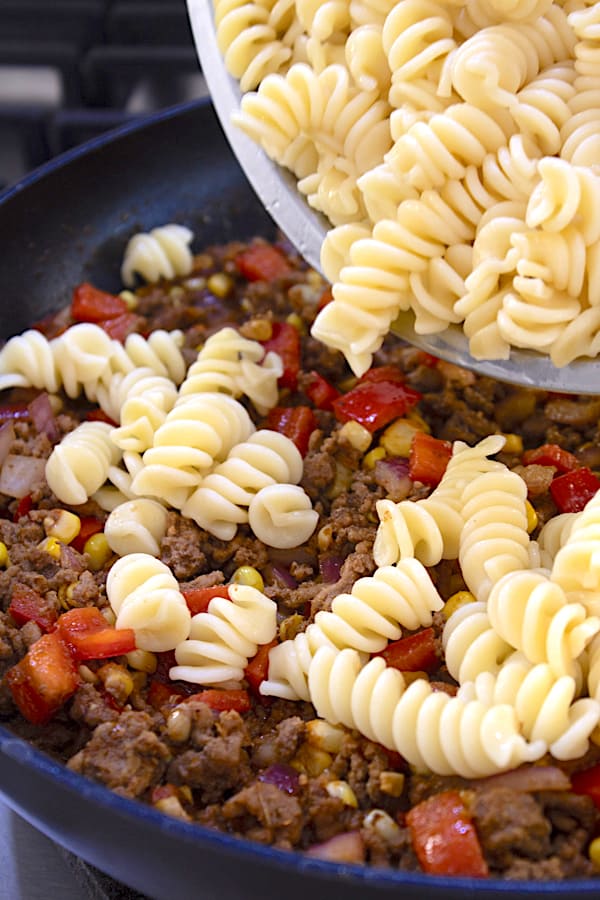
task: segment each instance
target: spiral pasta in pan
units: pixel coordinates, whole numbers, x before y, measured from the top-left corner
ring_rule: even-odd
[[[485,601],[469,602],[454,611],[448,619],[443,632],[443,645],[446,664],[451,675],[461,684],[474,680],[482,672],[496,672],[502,663],[514,649],[505,639],[500,636],[492,626]]]
[[[137,498],[119,504],[107,517],[104,528],[104,533],[111,549],[120,556],[125,556],[132,553],[143,553],[158,557],[160,553],[160,543],[166,532],[167,526],[167,510],[159,503],[149,498]]]
[[[600,615],[600,601],[597,597],[600,586],[600,497],[597,493],[588,502],[582,511],[572,515],[566,523],[568,529],[560,532],[561,545],[557,549],[552,565],[550,577],[552,581],[558,585],[568,594],[572,594],[583,603],[590,612]]]
[[[253,534],[266,545],[280,549],[286,549],[300,546],[308,540],[317,525],[319,515],[312,507],[311,500],[301,486],[289,484],[275,484],[261,488],[250,501],[248,508],[248,521]]]
[[[193,259],[189,246],[193,238],[193,231],[179,224],[167,224],[153,229],[148,233],[138,233],[132,236],[126,246],[121,267],[121,279],[126,286],[133,286],[136,274],[140,275],[146,282],[155,282],[162,278],[170,279],[187,274],[191,271]]]
[[[45,473],[48,484],[57,497],[65,503],[76,505],[84,504],[107,480],[109,467],[117,464],[121,457],[121,452],[111,440],[112,427],[104,422],[84,422],[65,436],[59,444],[55,446],[46,463]]]

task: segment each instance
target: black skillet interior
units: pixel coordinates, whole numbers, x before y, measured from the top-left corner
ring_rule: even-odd
[[[211,243],[274,234],[275,228],[248,185],[225,140],[210,105],[204,102],[178,107],[156,115],[145,126],[126,127],[62,156],[0,196],[0,334],[5,337],[22,331],[37,318],[68,303],[73,286],[86,279],[107,290],[119,289],[119,269],[125,243],[130,234],[172,221],[187,225],[195,232],[194,250]],[[120,881],[158,900],[268,900],[285,896],[287,900],[303,900],[311,894],[331,900],[366,900],[394,895],[409,900],[460,900],[469,891],[480,900],[504,897],[589,897],[599,890],[595,882],[533,884],[437,879],[376,869],[326,863],[240,841],[170,819],[134,801],[125,800],[73,774],[0,728],[0,793],[10,805],[57,842]]]

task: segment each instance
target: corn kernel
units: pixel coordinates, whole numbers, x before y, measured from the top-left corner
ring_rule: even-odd
[[[590,860],[597,866],[600,867],[600,837],[596,837],[590,844],[588,850]]]
[[[124,300],[127,306],[128,310],[133,310],[137,307],[138,303],[138,298],[132,291],[128,290],[124,290],[119,293],[119,297]]]
[[[415,434],[423,429],[405,417],[396,420],[389,426],[385,430],[381,436],[380,443],[389,454],[393,456],[397,456],[408,457],[413,438]]]
[[[92,571],[99,571],[108,561],[112,555],[112,551],[108,543],[105,533],[101,532],[91,536],[86,542],[84,546],[84,552],[89,555],[89,566]]]
[[[286,318],[286,322],[296,328],[301,334],[305,333],[305,326],[304,322],[301,317],[296,313],[294,312],[289,314]]]
[[[343,464],[336,461],[335,466],[335,478],[333,483],[326,494],[330,499],[334,499],[349,489],[349,488],[354,476],[352,470]]]
[[[178,743],[182,743],[188,740],[191,732],[192,722],[192,714],[190,709],[184,705],[180,705],[171,711],[168,716],[166,725],[168,737],[174,742]]]
[[[532,504],[526,499],[525,509],[526,507],[527,525],[527,530],[530,535],[534,531],[538,524],[538,516],[536,511]]]
[[[383,839],[387,841],[392,841],[398,838],[401,832],[400,827],[388,813],[383,810],[377,809],[372,809],[365,817],[363,821],[363,826],[373,830]]]
[[[269,318],[254,317],[240,326],[239,330],[242,335],[250,340],[261,341],[266,341],[271,339],[273,330],[272,322]]]
[[[225,298],[231,290],[233,283],[231,278],[224,273],[215,273],[207,279],[207,286],[210,292],[215,296],[221,298]]]
[[[264,582],[260,573],[256,568],[249,566],[242,566],[234,571],[231,581],[235,584],[245,585],[250,586],[260,591],[264,591]]]
[[[104,686],[105,690],[115,698],[121,704],[125,702],[132,692],[134,687],[134,683],[131,674],[123,667],[115,663],[107,663],[98,669],[97,674]]]
[[[38,548],[47,553],[56,560],[60,560],[61,550],[61,543],[56,537],[47,537],[38,544]]]
[[[311,745],[321,750],[331,753],[338,753],[341,749],[345,731],[341,728],[333,725],[321,719],[314,719],[306,722],[306,730],[307,742]]]
[[[358,807],[358,802],[355,794],[352,788],[346,781],[338,780],[330,781],[326,786],[326,790],[329,796],[340,799],[346,806],[350,806],[356,808]]]
[[[66,510],[60,510],[54,515],[49,515],[44,518],[43,524],[45,532],[48,537],[53,537],[66,544],[70,543],[79,533],[81,526],[81,522],[78,516]]]
[[[407,686],[413,682],[420,679],[423,680],[428,681],[428,676],[427,672],[420,670],[401,670],[404,681]]]
[[[449,597],[444,606],[443,613],[444,618],[448,619],[454,611],[466,604],[475,601],[474,595],[470,592],[465,590],[461,590]]]
[[[73,606],[74,592],[76,583],[68,585],[60,585],[58,588],[58,599],[62,608],[67,610]]]
[[[0,567],[7,567],[10,565],[10,561],[7,547],[4,543],[0,541]]]
[[[381,446],[378,446],[369,451],[363,458],[363,466],[366,468],[371,470],[375,468],[377,461],[385,458],[387,454],[385,448]]]
[[[113,627],[116,625],[116,616],[114,612],[110,606],[105,606],[101,611],[102,615],[110,626]]]
[[[405,778],[404,774],[400,772],[388,771],[384,771],[380,773],[379,780],[379,786],[382,793],[397,798],[401,796],[404,790]]]
[[[503,433],[506,440],[503,450],[506,453],[520,455],[522,454],[524,450],[522,436],[512,433]]]
[[[134,670],[151,674],[155,673],[157,666],[157,658],[155,654],[146,650],[137,649],[126,654],[128,665]]]
[[[407,413],[405,419],[417,427],[419,431],[421,431],[427,434],[431,434],[431,430],[429,425],[417,411],[414,409]]]
[[[324,552],[328,550],[333,541],[333,528],[331,524],[326,524],[321,528],[317,534],[317,544],[320,552]]]
[[[371,432],[359,423],[352,420],[345,423],[340,430],[339,435],[342,439],[346,440],[353,448],[363,453],[369,449],[372,441],[372,436]]]
[[[174,796],[160,798],[160,799],[154,803],[154,807],[160,811],[175,818],[182,819],[186,821],[190,821],[190,818],[183,808],[183,807],[178,797]]]
[[[94,671],[84,664],[80,664],[78,668],[78,672],[81,679],[85,682],[91,684],[95,684],[99,681],[98,677]]]
[[[301,773],[304,773],[311,777],[316,777],[331,765],[332,759],[331,754],[304,743],[291,761],[291,766]]]

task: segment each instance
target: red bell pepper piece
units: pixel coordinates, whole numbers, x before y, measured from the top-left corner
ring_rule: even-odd
[[[170,685],[154,678],[149,685],[147,696],[147,701],[154,709],[159,710],[163,707],[169,705],[175,705],[180,702],[185,695],[183,691],[175,684]]]
[[[58,615],[55,609],[49,605],[43,596],[33,589],[24,584],[17,582],[13,587],[10,604],[8,608],[9,613],[18,626],[28,621],[34,621],[44,633],[52,631],[56,623]]]
[[[133,629],[119,629],[111,627],[96,607],[88,607],[79,609],[73,609],[61,615],[58,620],[57,630],[61,638],[77,660],[90,659],[101,659],[125,654],[136,649],[135,634]]]
[[[596,493],[600,487],[600,481],[588,467],[581,467],[554,478],[550,485],[550,492],[557,507],[561,513],[572,512],[579,512],[584,509],[587,503]]]
[[[436,650],[434,632],[432,628],[426,628],[419,632],[388,644],[386,648],[376,655],[383,657],[388,665],[400,670],[413,672],[418,671],[433,671],[439,667],[439,660]]]
[[[113,319],[127,312],[128,308],[126,303],[122,298],[100,290],[88,282],[84,282],[74,289],[71,307],[71,317],[78,322],[89,322],[98,323],[108,319]]]
[[[230,599],[229,594],[229,590],[227,585],[198,588],[189,588],[181,591],[181,592],[192,615],[205,612],[207,611],[210,601],[215,597]]]
[[[572,791],[578,794],[584,794],[590,797],[593,801],[596,807],[600,808],[600,764],[588,769],[574,773],[571,777],[571,787]]]
[[[80,553],[83,553],[85,544],[89,538],[95,534],[102,532],[104,528],[104,523],[100,518],[90,516],[88,517],[81,517],[80,522],[80,530],[76,537],[71,542],[71,546]]]
[[[278,644],[277,639],[266,644],[260,645],[256,654],[249,662],[245,670],[245,677],[252,691],[255,695],[259,695],[259,688],[261,683],[267,678],[269,662],[269,653],[272,648]]]
[[[432,486],[439,484],[452,454],[452,443],[435,438],[423,432],[416,432],[412,440],[409,455],[409,477],[413,480]]]
[[[283,366],[283,371],[277,383],[282,387],[286,387],[292,390],[296,390],[301,357],[300,335],[297,328],[286,322],[273,322],[271,338],[261,342],[266,353],[273,351],[280,356]]]
[[[477,834],[465,805],[457,791],[447,791],[432,796],[409,810],[406,816],[406,822],[409,828],[413,847],[423,871],[429,874],[442,875],[459,875],[480,878],[488,876],[489,872]]]
[[[333,408],[337,419],[342,422],[356,421],[371,432],[375,432],[393,420],[402,416],[417,403],[421,395],[415,390],[396,381],[382,380],[383,381],[360,382],[351,390],[333,402]]]
[[[112,339],[120,342],[124,342],[127,336],[133,332],[137,331],[140,323],[144,320],[134,313],[127,311],[118,316],[101,320],[97,323]]]
[[[294,442],[303,457],[307,453],[310,436],[317,426],[317,422],[313,410],[305,405],[295,407],[275,407],[268,412],[266,427],[285,435]]]
[[[31,509],[33,505],[32,495],[26,495],[19,500],[13,516],[13,521],[17,522],[23,517],[27,515]]]
[[[553,466],[562,474],[579,468],[580,464],[576,456],[555,444],[545,444],[537,448],[525,451],[522,456],[522,461],[523,465],[536,464],[546,466]]]
[[[334,401],[340,396],[340,391],[331,384],[317,372],[313,370],[308,374],[306,383],[304,387],[304,392],[316,408],[323,410],[332,410]]]
[[[269,244],[255,243],[235,257],[235,263],[239,273],[249,281],[271,281],[288,275],[292,270],[291,266],[280,250]]]
[[[384,366],[374,367],[366,371],[360,378],[359,383],[386,381],[392,382],[405,383],[405,378],[404,373],[396,366],[389,364]]]
[[[247,691],[243,689],[231,689],[227,690],[215,689],[208,689],[201,692],[190,695],[187,700],[199,701],[205,703],[212,709],[216,711],[226,711],[233,710],[241,713],[249,711],[251,707],[250,697]]]
[[[76,664],[56,631],[41,637],[31,646],[21,661],[7,671],[6,680],[14,701],[24,717],[33,724],[45,724],[76,691],[78,684],[78,673]]]

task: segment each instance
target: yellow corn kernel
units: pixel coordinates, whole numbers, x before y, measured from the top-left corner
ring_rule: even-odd
[[[333,483],[326,494],[330,499],[334,499],[349,489],[351,483],[353,479],[354,475],[352,470],[337,460],[335,466],[335,478]]]
[[[98,677],[94,671],[84,664],[80,664],[78,668],[78,672],[81,679],[85,682],[91,684],[95,684],[99,681]]]
[[[423,680],[428,681],[428,676],[427,672],[420,670],[400,670],[403,677],[405,684],[408,685],[415,681],[420,679]]]
[[[273,329],[271,319],[259,317],[254,317],[241,325],[239,330],[242,335],[248,339],[258,341],[268,341],[272,336]]]
[[[393,841],[400,835],[401,831],[400,827],[388,813],[380,809],[372,809],[365,817],[363,821],[363,827],[374,830],[382,839],[389,841]]]
[[[320,719],[313,719],[306,723],[306,732],[307,742],[312,746],[329,753],[338,753],[341,749],[345,733],[343,729]]]
[[[115,698],[118,702],[122,704],[128,699],[134,688],[134,682],[130,673],[121,665],[114,663],[108,663],[97,669],[97,674],[104,686],[105,690]]]
[[[60,510],[54,515],[45,516],[43,523],[45,532],[48,537],[53,537],[66,544],[70,543],[79,533],[81,526],[80,518],[76,515],[66,510]]]
[[[58,599],[62,608],[67,610],[73,606],[74,594],[76,583],[73,583],[69,585],[60,585],[58,589]]]
[[[408,457],[412,441],[415,434],[423,430],[419,425],[411,421],[407,418],[399,418],[386,428],[380,439],[380,443],[389,454],[393,456],[397,456]]]
[[[0,541],[0,567],[7,567],[10,565],[10,561],[7,547],[4,543]]]
[[[183,807],[178,797],[174,796],[162,797],[154,803],[154,808],[166,814],[186,821],[190,821],[190,818],[183,808]]]
[[[302,773],[304,773],[311,777],[316,777],[331,765],[332,761],[332,757],[329,753],[304,743],[300,748],[290,763],[293,768]]]
[[[418,427],[418,430],[428,434],[432,433],[429,425],[417,411],[414,409],[407,413],[405,417],[407,421]]]
[[[137,649],[126,654],[128,664],[132,669],[149,674],[153,674],[156,670],[157,666],[157,658],[155,654],[150,651]]]
[[[133,310],[137,307],[138,303],[138,298],[132,291],[128,290],[124,290],[119,293],[119,297],[124,300],[127,306],[128,310]]]
[[[256,568],[249,566],[242,566],[234,571],[231,581],[235,584],[245,585],[250,586],[262,592],[264,589],[264,582],[260,573]]]
[[[475,602],[475,596],[470,592],[465,590],[461,590],[449,597],[444,606],[443,613],[444,618],[448,619],[454,611],[466,604],[471,602]]]
[[[396,798],[401,796],[404,790],[405,778],[404,774],[400,772],[390,771],[384,771],[380,773],[379,780],[379,786],[382,793]]]
[[[339,432],[339,436],[348,442],[354,448],[363,453],[367,451],[371,444],[372,440],[372,434],[366,428],[356,421],[350,420],[343,425]]]
[[[589,858],[596,866],[600,867],[600,836],[591,841],[588,850]]]
[[[84,546],[84,552],[89,555],[89,566],[92,571],[99,571],[108,561],[112,555],[112,551],[109,545],[106,537],[104,533],[100,532],[91,536],[86,542]]]
[[[56,560],[60,560],[61,550],[61,543],[56,537],[47,537],[38,544],[38,548],[44,551]]]
[[[527,522],[527,530],[530,535],[534,531],[538,524],[538,516],[536,511],[532,504],[527,500],[526,501],[525,506],[526,510]]]
[[[286,318],[286,323],[291,325],[297,329],[300,334],[302,334],[306,331],[304,322],[298,313],[293,312],[289,314]]]
[[[512,433],[503,433],[506,440],[503,450],[506,453],[520,455],[522,454],[524,450],[522,436]]]
[[[181,704],[170,712],[168,716],[166,725],[168,737],[175,743],[182,743],[188,740],[191,733],[192,723],[192,713],[189,707],[184,704]]]
[[[326,786],[326,790],[329,796],[340,799],[346,806],[350,806],[356,808],[358,807],[358,802],[355,794],[348,782],[340,780],[335,780],[330,782]]]
[[[385,448],[381,446],[377,446],[368,452],[363,459],[363,467],[371,470],[375,468],[377,461],[385,458],[387,454]]]
[[[225,298],[229,293],[233,285],[232,279],[226,274],[221,272],[212,274],[207,281],[207,286],[210,292],[215,296],[221,298]]]
[[[321,528],[317,534],[317,542],[319,551],[324,552],[328,550],[333,541],[333,528],[331,524],[326,524]]]

